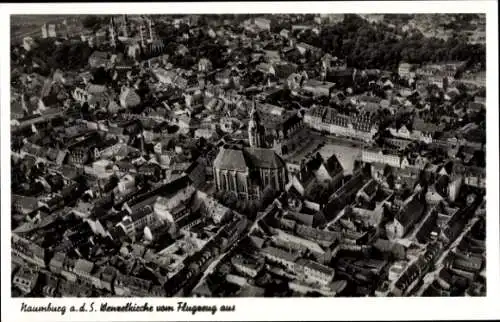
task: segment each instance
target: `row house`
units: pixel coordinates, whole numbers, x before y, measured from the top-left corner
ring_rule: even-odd
[[[118,274],[115,279],[113,284],[114,291],[116,295],[121,296],[147,296],[152,285],[151,281],[144,280],[137,277],[122,274]]]
[[[299,42],[301,43],[297,43],[295,47],[299,50],[300,54],[303,55],[310,54],[313,60],[314,59],[319,59],[321,58],[322,50],[319,48],[308,44],[303,42]]]
[[[94,108],[98,106],[101,107],[107,108],[110,103],[110,100],[107,87],[103,85],[91,84],[89,83],[84,89],[79,87],[75,88],[72,93],[72,97],[78,102],[82,104],[86,102],[89,106]]]
[[[88,61],[91,68],[107,67],[110,62],[110,54],[106,52],[96,51],[94,51],[91,56],[90,56]]]
[[[395,217],[393,221],[389,222],[386,226],[387,235],[390,240],[395,239],[402,238],[406,235],[416,222],[420,219],[424,212],[425,208],[425,201],[421,198],[420,194],[416,193],[409,198],[400,209]]]
[[[437,133],[443,130],[443,126],[427,122],[421,119],[415,119],[410,128],[406,125],[402,124],[399,128],[393,127],[389,127],[389,130],[392,136],[399,138],[410,140],[420,141],[428,144],[432,143]]]
[[[62,256],[60,251],[57,256],[51,260],[49,266],[51,270],[55,273],[61,274],[63,276],[69,281],[84,281],[90,284],[94,279],[93,273],[94,267],[94,263],[91,262],[84,259],[72,259],[65,256]]]
[[[122,86],[120,96],[119,95],[120,106],[125,109],[137,107],[141,102],[141,99],[134,89],[127,86]]]
[[[236,269],[240,272],[244,274],[253,278],[257,276],[262,270],[265,264],[261,261],[256,260],[251,258],[245,257],[241,255],[238,255],[231,258],[231,262]]]
[[[13,281],[13,285],[20,289],[20,290],[26,294],[30,293],[35,287],[38,281],[39,273],[36,271],[26,267],[21,267],[18,272],[14,275]]]
[[[484,189],[486,186],[486,172],[484,168],[471,166],[467,166],[457,162],[454,162],[452,170],[450,174],[452,177],[459,176],[463,176],[464,180],[464,184],[475,187]]]
[[[125,233],[129,236],[132,237],[143,230],[147,226],[149,226],[155,222],[156,218],[154,213],[152,207],[148,205],[133,212],[128,215],[125,215],[120,223],[117,224],[117,226],[122,228]]]
[[[100,289],[104,289],[110,292],[113,291],[113,286],[115,278],[117,274],[117,270],[113,267],[108,265],[104,267],[99,267],[97,271],[95,272],[94,277],[92,280],[92,285]]]
[[[304,117],[304,122],[310,127],[316,130],[327,133],[340,136],[362,140],[368,142],[372,141],[378,130],[378,123],[372,113],[360,113],[352,116],[339,113],[334,109],[326,107],[314,107],[308,111]]]
[[[318,263],[311,260],[301,258],[297,261],[295,265],[295,269],[296,273],[305,277],[305,279],[310,280],[317,283],[325,285],[330,284],[333,280],[335,273],[334,269],[324,265]]]
[[[264,257],[268,260],[274,263],[277,263],[285,267],[290,271],[294,271],[295,267],[295,262],[299,259],[299,255],[293,252],[289,252],[272,246],[267,247],[262,249],[261,252]]]
[[[335,84],[330,82],[322,81],[314,79],[309,79],[305,81],[304,82],[302,86],[302,90],[306,92],[311,93],[315,96],[318,97],[320,96],[329,97],[333,90],[335,86]]]
[[[39,267],[45,267],[45,249],[36,244],[32,243],[32,242],[21,237],[16,234],[12,234],[12,238],[11,249],[12,255],[16,256],[22,259]]]
[[[271,25],[271,20],[265,18],[259,17],[254,19],[254,23],[259,29],[266,30],[270,31]]]
[[[363,149],[361,155],[361,161],[365,163],[379,163],[389,165],[389,166],[399,168],[401,165],[402,158],[397,152],[393,151],[385,151],[381,149]]]
[[[11,199],[12,205],[12,209],[17,211],[23,214],[28,214],[34,211],[39,208],[41,206],[39,202],[37,197],[34,197],[18,195],[13,194]]]
[[[399,76],[407,79],[412,78],[415,76],[414,67],[413,65],[408,63],[403,62],[399,64],[398,70],[398,74]]]
[[[325,250],[317,243],[294,235],[283,231],[279,229],[275,229],[274,232],[276,233],[273,237],[273,241],[277,244],[281,245],[286,248],[296,250],[300,252],[307,251],[311,252],[316,258],[322,258],[325,254]]]

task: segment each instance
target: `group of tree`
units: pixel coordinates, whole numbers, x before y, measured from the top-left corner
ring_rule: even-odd
[[[92,15],[86,15],[82,20],[82,26],[87,29],[95,31],[99,28],[100,28],[103,23],[108,23],[111,17],[110,16]]]
[[[342,22],[324,27],[318,35],[309,31],[300,35],[300,40],[322,49],[339,57],[346,57],[348,65],[359,68],[375,68],[391,70],[395,70],[401,61],[417,64],[430,62],[451,61],[467,61],[471,64],[480,63],[484,68],[485,62],[485,46],[478,44],[469,44],[464,38],[456,33],[446,40],[432,37],[425,37],[418,31],[407,32],[397,31],[384,24],[372,24],[356,15],[346,15]]]
[[[56,69],[67,70],[69,69],[76,70],[83,68],[88,65],[88,60],[93,51],[93,49],[88,46],[88,44],[83,42],[73,43],[69,41],[64,41],[57,43],[52,39],[38,39],[37,42],[38,47],[35,49],[27,52],[22,49],[24,55],[17,55],[13,61],[13,65],[18,67],[22,66],[24,69],[23,71],[28,73],[35,72],[45,76],[50,75],[52,71]]]

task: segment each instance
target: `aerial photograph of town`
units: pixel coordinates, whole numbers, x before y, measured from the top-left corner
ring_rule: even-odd
[[[11,297],[73,297],[486,297],[486,14],[345,14],[23,15],[11,15],[10,29]]]

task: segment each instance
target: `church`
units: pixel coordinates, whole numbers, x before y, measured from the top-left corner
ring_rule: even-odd
[[[283,108],[267,103],[261,104],[257,107],[254,100],[252,108],[251,119],[249,123],[249,139],[250,143],[262,147],[271,148],[276,151],[279,155],[285,157],[294,151],[307,136],[307,132],[303,122],[303,118],[298,111],[288,111]]]
[[[287,178],[285,163],[281,158],[274,150],[262,147],[264,140],[264,131],[257,113],[254,104],[250,116],[248,131],[250,147],[230,146],[221,147],[217,156],[214,162],[214,174],[216,186],[218,191],[227,191],[234,192],[241,199],[260,199],[262,195],[262,191],[268,186],[279,191],[284,191]]]

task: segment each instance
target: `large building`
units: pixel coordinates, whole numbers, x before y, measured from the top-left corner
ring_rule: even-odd
[[[246,199],[260,199],[263,189],[269,186],[278,191],[285,189],[286,179],[287,177],[285,163],[273,149],[266,148],[265,137],[265,128],[262,126],[259,114],[257,113],[255,101],[253,101],[248,128],[249,147],[247,148],[222,146],[214,162],[214,173],[216,185],[218,191],[227,191],[235,193],[239,198]]]
[[[414,67],[414,66],[408,63],[403,62],[399,65],[398,69],[398,73],[400,77],[408,79],[412,77],[413,77],[414,73],[412,72]]]
[[[284,161],[271,149],[252,147],[247,148],[221,147],[221,148],[214,162],[214,171],[216,186],[218,191],[227,191],[234,192],[239,198],[246,199],[260,199],[263,189],[269,185],[276,190],[284,190],[286,181],[286,170]]]
[[[269,104],[259,104],[257,105],[253,102],[250,121],[248,127],[248,134],[250,146],[257,147],[274,149],[278,155],[285,156],[293,152],[305,138],[307,134],[304,130],[305,128],[302,117],[296,112],[288,111],[280,107]]]
[[[252,104],[252,109],[250,115],[250,119],[248,125],[248,131],[249,143],[251,147],[262,147],[264,144],[264,129],[260,122],[260,117],[256,110],[255,99]]]
[[[304,121],[309,127],[318,131],[324,132],[335,135],[345,137],[371,142],[378,130],[378,123],[374,114],[369,112],[363,112],[353,115],[349,115],[343,114],[332,108],[327,107],[317,106],[308,110],[304,117]]]

